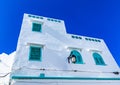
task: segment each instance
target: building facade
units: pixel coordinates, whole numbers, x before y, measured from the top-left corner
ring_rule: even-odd
[[[28,14],[24,14],[22,25],[17,47],[15,59],[13,66],[12,71],[10,82],[11,85],[69,85],[119,85],[120,81],[119,67],[118,66],[106,45],[104,41],[104,40],[96,38],[89,37],[76,35],[72,34],[68,34],[66,31],[65,25],[63,20],[56,19],[45,17],[34,15]]]

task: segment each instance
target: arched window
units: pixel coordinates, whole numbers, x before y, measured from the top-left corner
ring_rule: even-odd
[[[76,50],[72,50],[69,57],[68,58],[68,62],[70,62],[70,59],[72,63],[79,64],[83,64],[83,60],[81,54]]]
[[[93,55],[96,65],[106,65],[101,55],[97,53],[93,53]]]

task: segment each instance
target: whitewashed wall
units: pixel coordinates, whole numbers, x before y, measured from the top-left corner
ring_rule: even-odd
[[[120,71],[119,70],[119,68],[109,50],[106,45],[102,39],[98,39],[102,42],[97,42],[89,41],[85,40],[85,38],[89,38],[91,37],[79,36],[83,38],[81,39],[74,39],[70,36],[74,34],[67,34],[66,31],[65,25],[63,20],[60,20],[60,22],[49,21],[47,20],[48,18],[47,17],[43,17],[43,19],[38,19],[30,17],[28,17],[28,14],[24,14],[24,16],[20,34],[18,41],[17,50],[15,60],[13,67],[13,72],[12,76],[32,76],[39,77],[41,73],[44,73],[46,77],[86,77],[105,78],[120,78],[120,75],[116,75],[110,72]],[[29,61],[29,48],[31,44],[43,45],[42,54],[42,62],[36,61]],[[83,59],[84,64],[70,64],[67,62],[67,58],[70,54],[71,50],[68,48],[72,48],[78,48],[81,50],[81,54]],[[96,51],[101,53],[106,65],[107,66],[104,66],[96,65],[93,58],[92,53]],[[32,31],[32,22],[38,22],[43,24],[42,27],[42,33]],[[82,72],[72,72],[74,71],[68,72],[64,70],[78,70]],[[43,71],[38,69],[49,69]],[[60,83],[60,85],[65,85],[62,83]],[[18,85],[24,85],[22,84],[15,84]],[[93,39],[97,39],[98,38],[91,38]],[[72,84],[68,83],[70,84],[68,85],[74,85]],[[88,84],[82,84],[84,85],[88,85]],[[94,84],[90,84],[89,85],[93,85]],[[100,84],[96,84],[94,85],[98,85]],[[77,85],[80,83],[76,84]]]

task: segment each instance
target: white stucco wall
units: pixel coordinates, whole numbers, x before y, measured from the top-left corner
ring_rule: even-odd
[[[47,17],[43,17],[43,19],[39,19],[30,17],[27,16],[30,14],[25,14],[24,16],[20,34],[18,42],[15,60],[13,67],[13,70],[15,70],[12,75],[15,76],[32,76],[39,77],[41,73],[44,73],[46,77],[82,77],[109,78],[120,78],[120,75],[116,75],[111,72],[119,71],[119,68],[110,52],[105,43],[104,40],[100,39],[83,36],[78,36],[82,38],[83,39],[73,39],[71,36],[74,34],[67,34],[66,31],[65,25],[63,20],[60,20],[61,21],[60,22],[49,21]],[[43,46],[42,51],[42,60],[41,62],[37,61],[29,61],[29,53],[30,45],[39,45]],[[80,49],[80,52],[82,56],[84,64],[69,64],[67,61],[67,57],[70,55],[71,49],[69,48],[73,48]],[[106,65],[104,66],[100,65],[96,65],[93,58],[92,54],[93,52],[97,52],[101,54],[104,60]],[[42,32],[33,32],[32,29],[32,22],[38,22],[43,24],[42,27]],[[88,38],[100,40],[102,42],[88,41],[84,38]],[[77,70],[80,72],[75,72],[72,70]],[[47,69],[45,70],[40,70],[38,69]],[[63,83],[59,85],[64,85]],[[79,35],[75,35],[73,36],[77,36]],[[89,84],[85,84],[83,85],[87,85]],[[57,20],[59,21],[58,19],[54,19]]]

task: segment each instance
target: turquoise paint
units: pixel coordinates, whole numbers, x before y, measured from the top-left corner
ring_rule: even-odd
[[[60,22],[62,21],[58,20],[59,23],[62,23]]]
[[[101,42],[99,39],[98,42]]]
[[[37,17],[33,16],[31,17],[35,18]]]
[[[85,40],[88,40],[88,38],[85,38]]]
[[[80,39],[82,39],[82,37],[77,37]]]
[[[29,53],[29,61],[42,61],[42,47],[38,46],[30,46]],[[36,48],[40,48],[40,57],[39,55],[40,59],[31,59],[31,49],[32,47]]]
[[[39,16],[36,16],[37,19],[39,19]]]
[[[74,38],[76,37],[72,35],[71,37]]]
[[[83,64],[83,60],[81,54],[76,50],[72,50],[70,55],[75,55],[76,56],[76,60],[75,64]]]
[[[43,17],[39,17],[41,19],[45,19]]]
[[[102,42],[100,40],[88,38],[85,38],[85,40],[89,41],[98,42]]]
[[[42,73],[41,72],[40,77],[44,78],[42,77],[45,77],[45,75],[46,74]]]
[[[46,20],[50,21],[57,22],[61,23],[61,21],[56,19],[49,18]]]
[[[33,21],[32,26],[32,31],[37,32],[42,32],[42,24],[38,23],[34,23]]]
[[[99,41],[95,39],[95,42]]]
[[[32,17],[32,15],[28,15],[28,17]]]
[[[50,19],[50,21],[54,21],[54,19]]]
[[[40,77],[42,76],[39,77],[35,76],[37,77],[27,76],[13,76],[10,78],[15,79],[45,79],[45,80],[49,79],[58,80],[56,79],[61,80],[120,80],[120,78],[99,78],[85,77]]]
[[[87,40],[92,41],[92,39],[90,38]]]
[[[45,19],[41,16],[42,17],[33,15],[28,15],[28,17],[39,19]]]
[[[93,38],[92,41],[95,41]]]
[[[49,17],[47,20],[50,21]]]
[[[82,39],[82,37],[72,35],[71,37],[77,39]]]
[[[96,65],[101,65],[105,66],[106,65],[101,55],[97,53],[93,53],[93,57],[95,61]]]

